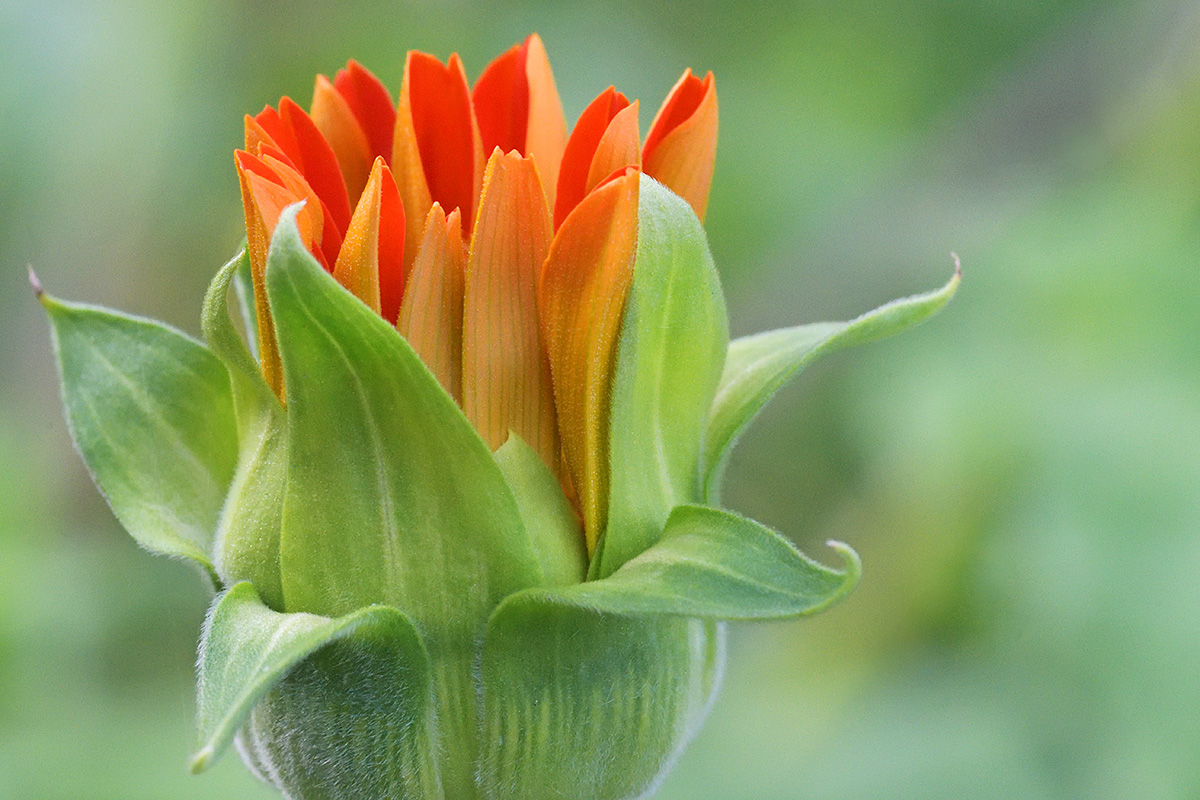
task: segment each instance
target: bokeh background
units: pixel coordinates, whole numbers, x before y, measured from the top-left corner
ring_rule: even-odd
[[[600,0],[578,3],[184,0],[0,0],[0,799],[270,798],[232,756],[203,777],[189,777],[194,647],[208,596],[190,568],[144,555],[119,528],[72,452],[60,412],[47,328],[25,282],[29,263],[53,292],[164,319],[194,333],[204,286],[238,241],[241,214],[232,158],[244,115],[288,92],[307,105],[313,76],[357,57],[397,89],[406,48],[462,54],[473,77],[490,58],[534,29],[546,39],[569,120],[610,83],[643,100],[643,127],[684,66],[717,72],[723,119],[708,226],[736,332],[854,315],[888,299],[941,285],[957,250],[966,271],[961,293],[945,313],[908,335],[823,360],[780,395],[734,454],[725,501],[783,531],[820,559],[829,537],[852,542],[867,565],[861,589],[833,611],[808,621],[734,628],[725,690],[711,719],[661,791],[663,800],[899,798],[1200,798],[1200,7],[1193,3],[1062,0],[742,0],[736,4]]]

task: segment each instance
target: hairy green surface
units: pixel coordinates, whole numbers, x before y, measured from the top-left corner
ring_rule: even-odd
[[[703,436],[711,402],[720,376],[729,336],[724,299],[703,228],[688,204],[649,177],[641,177],[638,241],[633,279],[624,314],[612,391],[610,443],[611,476],[608,523],[593,560],[593,577],[604,577],[655,542],[672,508],[702,500],[698,470]]]
[[[642,796],[655,785],[702,720],[719,677],[723,657],[717,625],[682,618],[632,618],[550,603],[533,602],[502,606],[489,625],[482,664],[484,710],[481,761],[481,796],[487,800],[522,800],[526,798],[592,798],[615,800]]]
[[[239,583],[216,600],[206,622],[199,663],[198,725],[201,743],[191,762],[193,771],[205,770],[241,729],[243,757],[262,778],[293,797],[388,798],[426,800],[439,794],[434,748],[432,685],[429,661],[418,632],[405,614],[387,606],[370,606],[336,619],[302,613],[281,614],[266,607],[249,583]]]
[[[219,515],[237,456],[237,440],[229,380],[219,361],[198,342],[163,324],[91,306],[64,302],[44,294],[40,297],[51,322],[67,418],[76,446],[95,482],[126,529],[144,547],[153,552],[187,558],[202,566],[219,586],[210,553]]]
[[[698,506],[678,506],[669,517],[660,540],[604,579],[553,590],[529,589],[508,599],[497,615],[510,613],[510,607],[537,604],[572,606],[600,613],[633,616],[677,615],[718,620],[791,618],[824,610],[851,591],[860,577],[861,565],[855,552],[841,543],[829,543],[845,560],[844,571],[832,570],[809,559],[779,534],[753,521],[722,510]]]
[[[377,602],[395,606],[409,614],[424,636],[435,667],[446,789],[450,797],[467,793],[473,781],[474,724],[473,651],[490,613],[506,595],[542,582],[542,572],[515,500],[492,454],[451,398],[395,329],[335,282],[303,248],[292,216],[284,217],[274,235],[268,260],[267,284],[283,362],[287,397],[288,478],[284,504],[281,555],[285,608],[337,616]]]
[[[585,538],[579,518],[565,496],[558,479],[534,450],[515,433],[510,433],[509,439],[493,454],[512,491],[542,569],[544,585],[551,586],[575,584],[584,581],[588,566]]]
[[[279,611],[284,608],[280,555],[280,536],[287,472],[286,413],[264,379],[255,360],[232,324],[228,307],[229,285],[240,286],[250,267],[245,248],[218,271],[205,298],[201,320],[203,333],[211,348],[228,368],[238,418],[239,454],[237,468],[222,511],[214,549],[216,568],[226,585],[250,580],[266,604]]]

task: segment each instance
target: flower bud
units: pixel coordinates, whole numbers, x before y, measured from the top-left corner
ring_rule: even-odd
[[[248,246],[216,274],[203,307],[204,345],[158,323],[57,300],[37,290],[52,324],[68,420],[83,459],[120,520],[145,548],[199,563],[219,593],[205,624],[199,661],[197,772],[207,767],[234,741],[253,773],[292,798],[495,800],[562,797],[616,800],[649,796],[706,715],[720,682],[726,621],[791,618],[821,611],[853,589],[861,568],[851,548],[832,542],[844,565],[834,570],[810,560],[773,530],[718,507],[719,481],[731,447],[767,399],[819,353],[897,332],[937,312],[956,290],[958,274],[941,290],[890,304],[849,322],[807,325],[729,341],[724,299],[702,226],[716,145],[716,83],[685,73],[641,144],[634,104],[611,88],[589,107],[569,137],[542,42],[533,36],[498,58],[470,90],[461,61],[410,53],[398,105],[366,69],[352,61],[333,81],[318,79],[311,116],[287,98],[246,121],[246,149],[237,153]],[[241,300],[244,339],[227,308],[232,288]]]

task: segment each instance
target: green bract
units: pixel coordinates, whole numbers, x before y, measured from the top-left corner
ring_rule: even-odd
[[[206,347],[162,325],[42,296],[54,332],[68,420],[84,461],[124,526],[147,549],[196,560],[221,590],[206,623],[199,665],[199,747],[192,767],[204,770],[237,737],[249,768],[292,798],[615,799],[646,796],[703,719],[720,680],[725,620],[791,618],[819,611],[847,593],[859,579],[859,559],[847,546],[833,543],[844,564],[836,571],[806,558],[778,533],[713,506],[728,451],[753,416],[785,381],[825,350],[894,333],[932,314],[954,294],[959,277],[937,292],[896,302],[851,322],[803,326],[728,342],[725,308],[703,231],[687,203],[643,177],[634,276],[619,341],[612,400],[609,525],[589,565],[578,518],[554,475],[528,445],[515,436],[493,454],[398,331],[335,282],[303,247],[290,209],[269,246],[266,283],[285,376],[286,405],[276,400],[228,314],[228,289],[245,284],[244,255],[219,271],[204,305]]]

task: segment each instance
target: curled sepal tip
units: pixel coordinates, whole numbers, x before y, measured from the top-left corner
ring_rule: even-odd
[[[241,729],[244,756],[255,771],[290,797],[316,798],[331,786],[343,787],[342,797],[387,797],[423,799],[439,795],[439,781],[432,747],[435,742],[430,667],[424,644],[409,618],[397,609],[373,605],[336,619],[304,613],[277,613],[263,604],[251,583],[237,584],[215,600],[205,625],[199,661],[198,723],[201,743],[191,761],[192,772],[207,770]],[[345,737],[349,725],[365,733],[360,737]]]
[[[509,598],[500,608],[528,604],[546,604],[577,607],[595,612],[631,616],[673,615],[718,620],[782,619],[810,615],[830,607],[853,589],[861,576],[861,561],[851,547],[837,541],[828,544],[843,557],[843,568],[834,570],[807,557],[780,534],[754,521],[730,512],[703,506],[678,506],[670,515],[658,542],[603,579],[556,589],[531,589]]]
[[[729,454],[739,437],[758,413],[782,386],[818,357],[836,349],[877,340],[898,333],[927,319],[942,309],[955,294],[961,281],[961,265],[954,254],[955,272],[947,283],[937,290],[892,301],[849,321],[812,323],[742,337],[730,343],[722,376],[708,418],[702,466],[705,502],[717,503],[719,486]]]

